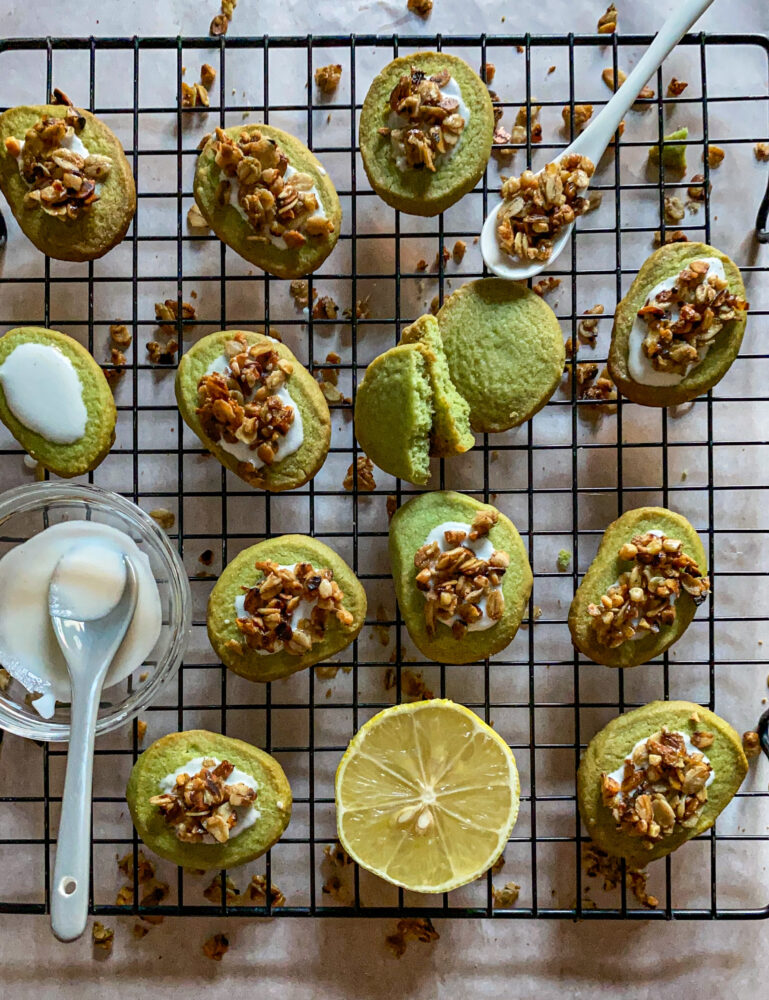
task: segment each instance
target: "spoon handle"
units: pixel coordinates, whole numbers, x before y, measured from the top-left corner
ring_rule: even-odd
[[[684,0],[664,23],[651,43],[625,81],[596,118],[574,141],[562,155],[569,153],[579,153],[597,163],[612,140],[620,122],[637,99],[640,90],[683,36],[711,4],[714,0]]]
[[[66,773],[53,876],[51,911],[51,926],[56,937],[63,941],[72,941],[82,934],[87,924],[90,881],[90,855],[93,760],[96,721],[102,684],[87,676],[80,678],[73,676],[70,733]]]

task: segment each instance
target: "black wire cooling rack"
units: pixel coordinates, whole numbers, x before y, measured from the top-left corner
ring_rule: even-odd
[[[570,141],[560,115],[565,105],[606,103],[601,65],[618,71],[652,40],[646,36],[467,36],[364,37],[19,39],[0,42],[5,104],[42,103],[56,86],[103,118],[121,138],[137,179],[138,211],[125,243],[98,262],[72,265],[43,258],[30,248],[11,220],[0,276],[0,320],[4,327],[34,324],[64,328],[106,361],[108,324],[125,322],[135,336],[126,371],[117,386],[118,440],[110,455],[88,480],[128,495],[146,509],[168,508],[194,591],[194,624],[190,650],[176,681],[148,711],[146,744],[166,732],[203,726],[247,739],[276,754],[293,784],[296,809],[286,835],[264,860],[229,875],[240,887],[255,872],[285,893],[286,905],[237,906],[224,891],[202,894],[210,879],[158,865],[170,893],[158,906],[146,906],[137,883],[132,906],[116,905],[117,856],[131,855],[135,880],[139,847],[123,798],[124,781],[141,748],[137,724],[100,740],[95,768],[92,913],[103,914],[630,918],[767,917],[768,794],[753,780],[710,832],[652,869],[649,886],[660,906],[645,910],[623,884],[606,892],[584,873],[573,779],[582,746],[609,717],[657,697],[687,697],[719,709],[741,705],[743,728],[753,727],[767,675],[760,646],[767,605],[763,571],[769,531],[765,510],[766,317],[769,304],[751,226],[765,181],[752,146],[768,138],[769,84],[745,95],[742,79],[767,80],[767,38],[753,35],[688,35],[651,83],[656,95],[629,115],[622,140],[610,149],[595,179],[603,205],[584,220],[552,272],[562,283],[549,300],[574,341],[582,312],[597,302],[605,303],[596,351],[582,348],[583,360],[605,360],[613,308],[653,245],[654,230],[682,229],[690,238],[718,242],[744,269],[752,308],[743,353],[717,389],[686,407],[654,412],[620,400],[615,412],[597,414],[569,382],[531,423],[506,434],[482,437],[473,453],[436,466],[433,484],[473,491],[511,515],[527,543],[535,579],[529,614],[515,642],[493,661],[456,668],[421,662],[401,625],[388,575],[386,497],[404,500],[412,488],[377,472],[374,493],[342,490],[345,469],[357,459],[349,399],[335,405],[331,453],[318,478],[293,494],[261,495],[219,467],[184,429],[173,401],[173,372],[148,362],[144,342],[155,338],[154,300],[196,304],[197,318],[177,321],[178,343],[219,328],[276,326],[307,367],[334,367],[349,397],[370,358],[395,342],[401,328],[463,281],[484,274],[474,238],[503,172],[543,163]],[[350,736],[375,711],[408,697],[417,676],[435,694],[460,700],[496,726],[517,753],[523,805],[500,871],[449,895],[426,898],[396,890],[350,865],[336,869],[323,850],[334,845],[333,772]],[[492,165],[477,190],[434,221],[410,218],[384,207],[368,186],[356,146],[357,114],[371,78],[390,58],[423,48],[445,48],[482,69],[493,62],[506,127],[520,105],[540,105],[544,140],[515,147],[514,167]],[[344,220],[339,246],[308,287],[339,302],[337,318],[301,314],[288,297],[286,283],[254,271],[213,237],[186,227],[197,144],[204,133],[247,119],[270,121],[303,137],[326,164],[343,200]],[[346,556],[369,591],[369,617],[360,638],[330,671],[309,671],[268,687],[247,684],[215,663],[205,637],[205,601],[215,575],[245,544],[288,529],[318,535]],[[625,509],[645,503],[669,504],[687,514],[706,540],[714,594],[678,645],[658,663],[623,673],[580,661],[569,643],[565,620],[569,601],[607,523]],[[46,913],[66,748],[34,745],[6,736],[0,774],[0,912]],[[660,178],[644,171],[648,148],[683,121],[689,125],[687,178]],[[218,70],[209,108],[181,109],[181,80],[193,83],[203,60]],[[681,196],[696,172],[709,193],[699,210],[665,226],[665,197]],[[14,441],[2,438],[2,488],[29,479]],[[326,99],[313,86],[314,69],[331,61],[344,66],[339,91]],[[522,888],[515,907],[495,908],[491,887],[513,880]],[[709,143],[725,149],[725,164],[715,172],[701,155]],[[672,73],[689,84],[680,98],[665,96]],[[459,239],[468,245],[461,264],[446,254]],[[555,565],[560,548],[573,553],[566,573]],[[332,346],[343,360],[324,361]]]

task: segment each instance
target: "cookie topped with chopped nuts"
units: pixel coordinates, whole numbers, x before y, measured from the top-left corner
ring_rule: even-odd
[[[90,112],[65,104],[13,107],[0,115],[0,188],[23,232],[41,252],[60,260],[87,261],[103,256],[123,239],[135,212],[136,194],[133,174],[120,142],[111,130]]]
[[[169,734],[156,741],[139,757],[130,774],[126,795],[133,822],[144,844],[158,855],[183,867],[203,870],[229,868],[249,862],[264,854],[281,837],[291,817],[292,801],[291,789],[282,768],[273,757],[248,743],[205,730],[193,730]]]
[[[286,278],[297,278],[316,270],[332,251],[338,238],[341,224],[341,206],[334,186],[325,168],[301,141],[285,132],[264,124],[245,124],[224,129],[218,127],[208,136],[199,158],[193,186],[195,200],[204,218],[219,238],[244,258],[271,274]]]
[[[709,828],[737,791],[749,767],[739,737],[728,723],[700,705],[686,701],[656,701],[615,718],[591,739],[580,764],[577,785],[579,809],[590,839],[601,849],[638,867],[664,856]]]
[[[360,118],[359,139],[364,166],[372,187],[387,204],[410,214],[432,216],[442,212],[473,188],[482,174],[490,157],[494,128],[494,113],[488,88],[466,62],[450,54],[426,51],[395,59],[376,76],[365,98]]]
[[[651,406],[671,406],[692,400],[706,392],[721,380],[738,354],[746,328],[748,306],[742,277],[737,266],[726,254],[707,244],[688,242],[667,244],[648,257],[616,310],[609,356],[609,370],[620,392],[632,401]]]
[[[208,634],[214,650],[228,668],[249,679],[265,682],[280,678],[324,660],[346,648],[357,636],[365,619],[366,603],[365,592],[353,572],[340,556],[323,543],[304,535],[285,535],[257,543],[237,555],[226,567],[210,595],[207,616]]]
[[[574,645],[594,662],[617,667],[630,667],[645,663],[659,655],[681,636],[694,616],[697,606],[705,600],[710,589],[704,548],[693,526],[681,515],[665,508],[647,507],[626,512],[606,529],[596,557],[584,577],[571,604],[568,621]]]
[[[177,402],[184,420],[222,463],[255,488],[276,492],[297,488],[313,477],[325,461],[330,441],[330,416],[327,403],[317,382],[286,347],[275,338],[248,331],[233,330],[214,333],[202,338],[184,354],[179,364],[175,385]]]
[[[390,523],[389,547],[392,571],[399,605],[411,638],[425,656],[443,663],[466,663],[486,658],[506,647],[516,635],[531,591],[532,575],[523,543],[513,523],[494,507],[460,493],[443,491],[419,495],[397,510]]]

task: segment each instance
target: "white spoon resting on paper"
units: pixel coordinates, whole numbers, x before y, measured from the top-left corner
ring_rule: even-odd
[[[100,572],[95,574],[87,553],[77,549],[64,553],[54,570],[49,589],[49,609],[52,626],[68,667],[71,685],[70,731],[66,773],[54,868],[50,926],[61,941],[72,941],[82,934],[87,923],[90,879],[91,801],[95,731],[101,692],[108,669],[121,644],[135,612],[138,590],[136,571],[128,557],[118,550],[99,546]]]
[[[648,48],[622,85],[595,119],[553,162],[558,162],[568,154],[580,154],[597,164],[611,141],[622,119],[637,99],[638,93],[685,33],[711,4],[714,0],[684,0],[663,25]],[[556,259],[563,249],[571,233],[574,223],[563,227],[554,240],[549,258],[544,261],[518,261],[501,250],[497,236],[497,214],[504,203],[501,199],[485,220],[480,239],[481,253],[488,268],[500,277],[517,280],[524,280],[535,276]]]

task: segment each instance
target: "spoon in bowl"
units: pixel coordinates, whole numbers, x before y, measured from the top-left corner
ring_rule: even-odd
[[[569,154],[579,154],[597,164],[608,146],[626,113],[637,100],[641,89],[682,37],[714,0],[684,0],[664,23],[649,47],[621,86],[600,113],[582,133],[552,162],[557,163]],[[497,214],[504,203],[501,199],[499,204],[492,209],[484,223],[480,239],[480,247],[483,258],[489,269],[500,277],[516,280],[525,280],[538,274],[558,257],[571,234],[574,223],[563,227],[554,240],[549,258],[544,261],[518,261],[501,250],[497,236]]]
[[[65,553],[54,570],[49,589],[49,614],[58,643],[66,661],[71,684],[70,738],[54,869],[50,924],[56,937],[63,941],[72,941],[84,932],[88,915],[90,860],[91,802],[95,732],[101,692],[107,672],[133,618],[138,597],[138,584],[136,572],[129,558],[119,551],[100,546],[98,581],[89,578],[87,556],[79,549]]]

